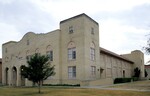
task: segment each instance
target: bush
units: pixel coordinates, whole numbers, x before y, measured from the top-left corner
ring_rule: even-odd
[[[132,78],[117,78],[114,80],[114,84],[122,83],[131,82]]]
[[[132,77],[133,81],[138,81],[140,79],[137,77]]]

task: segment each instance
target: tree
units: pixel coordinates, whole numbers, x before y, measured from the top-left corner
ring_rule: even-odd
[[[37,54],[32,55],[30,59],[27,60],[28,66],[26,67],[27,66],[22,66],[22,70],[21,75],[23,76],[34,83],[35,84],[37,84],[39,89],[39,94],[41,91],[41,86],[42,82],[48,78],[50,76],[51,76],[55,75],[54,68],[54,66],[51,66],[49,59],[49,57],[44,55],[42,55],[35,53]]]
[[[150,38],[147,42],[147,45],[144,47],[142,48],[147,52],[145,53],[150,54]]]
[[[140,71],[141,72],[139,68],[137,66],[134,70],[134,77],[138,77],[139,79],[140,75]]]

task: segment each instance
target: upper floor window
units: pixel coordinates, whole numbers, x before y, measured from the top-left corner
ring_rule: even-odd
[[[53,51],[51,50],[52,51],[47,51],[46,53],[48,57],[50,60],[51,61],[53,61]]]
[[[31,61],[30,60],[32,56],[33,55],[27,55],[26,57],[27,61]]]
[[[5,53],[7,53],[7,48],[5,48]]]
[[[51,46],[49,46],[51,45],[47,46],[46,51],[47,56],[49,57],[50,61],[53,61],[53,51]]]
[[[90,58],[93,62],[95,59],[95,47],[94,43],[92,43],[90,49]]]
[[[28,39],[27,41],[27,45],[31,44],[30,43]]]
[[[76,66],[69,66],[68,69],[68,78],[71,79],[75,79],[76,77]]]
[[[26,53],[26,60],[29,61],[30,60],[32,55],[31,56],[29,52],[31,51],[27,50]]]
[[[73,26],[69,26],[69,32],[70,34],[73,33]]]
[[[73,60],[76,59],[76,48],[68,48],[68,58],[69,60]]]
[[[7,57],[5,57],[5,62],[8,62],[9,60],[9,58]]]
[[[38,47],[35,51],[36,54],[40,55],[39,49]]]
[[[91,27],[91,34],[95,35],[94,34],[94,29],[95,28]]]
[[[75,60],[76,58],[76,48],[74,42],[70,42],[68,46],[68,60]]]

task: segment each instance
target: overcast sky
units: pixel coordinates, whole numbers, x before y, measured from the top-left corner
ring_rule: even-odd
[[[122,54],[129,53],[134,50],[139,50],[143,51],[141,47],[145,46],[150,33],[150,0],[0,0],[0,43],[1,45],[6,42],[11,41],[19,41],[27,32],[31,31],[37,33],[46,33],[55,30],[55,29],[59,29],[59,22],[63,20],[74,16],[83,13],[87,14],[89,16],[99,23],[100,30],[100,46],[109,50],[117,53],[118,54]],[[146,59],[145,58],[146,62],[150,57],[150,56],[145,55]],[[1,50],[0,53],[0,57],[2,57],[2,55]],[[0,46],[0,50],[2,49]]]

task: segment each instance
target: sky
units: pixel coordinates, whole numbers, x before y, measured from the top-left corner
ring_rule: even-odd
[[[149,33],[150,35],[150,0],[0,0],[0,57],[1,59],[2,55],[2,44],[7,42],[10,41],[19,41],[27,32],[44,33],[50,32],[54,30],[59,29],[59,25],[60,21],[64,20],[82,13],[85,13],[99,23],[100,41],[100,46],[106,49],[116,53],[119,54],[124,54],[129,53],[134,50],[140,50],[144,53],[143,47],[146,46],[148,38],[150,38]],[[146,54],[145,55],[145,62],[149,60],[150,60],[150,56]]]

